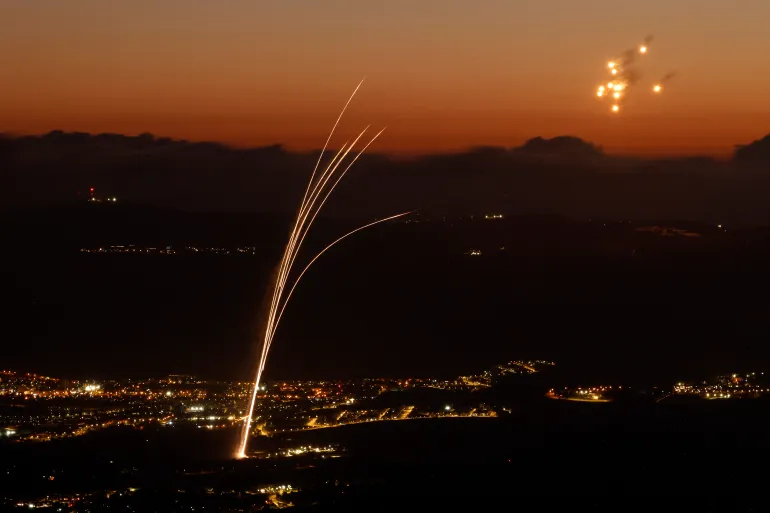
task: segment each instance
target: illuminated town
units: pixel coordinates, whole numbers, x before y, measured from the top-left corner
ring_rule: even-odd
[[[674,386],[673,393],[683,397],[690,396],[710,400],[717,400],[747,398],[756,398],[770,394],[770,380],[765,379],[764,372],[753,372],[742,374],[736,373],[718,376],[713,382],[690,383],[680,382]]]
[[[232,427],[243,420],[252,383],[201,380],[192,376],[172,375],[159,379],[135,379],[99,381],[74,381],[3,370],[0,374],[0,400],[4,407],[0,422],[3,438],[19,442],[42,442],[79,436],[109,427],[126,426],[142,429],[149,424],[172,428],[184,425],[210,430]],[[372,402],[387,392],[395,393],[419,389],[466,392],[489,388],[497,377],[519,374],[532,374],[554,363],[544,361],[513,361],[474,375],[461,376],[450,381],[429,378],[297,381],[277,382],[261,386],[254,418],[254,432],[263,435],[283,432],[327,428],[366,422],[447,417],[495,417],[497,413],[495,409],[484,403],[456,407],[450,404],[419,406],[413,404],[377,405]]]
[[[184,426],[207,430],[217,430],[236,426],[243,420],[252,383],[202,380],[192,376],[172,375],[160,379],[89,381],[73,381],[26,373],[0,370],[0,402],[3,407],[0,419],[0,438],[15,442],[43,442],[80,436],[100,430],[120,426],[142,429],[151,424],[165,428]],[[281,433],[322,429],[371,422],[454,417],[496,417],[505,410],[483,402],[464,401],[462,406],[452,404],[412,405],[399,396],[415,390],[435,390],[458,393],[479,391],[493,386],[495,380],[505,376],[533,374],[554,365],[551,361],[513,361],[474,375],[459,376],[450,381],[429,378],[283,381],[262,385],[252,428],[254,434],[265,436]],[[764,373],[720,375],[710,382],[690,383],[679,382],[672,387],[651,387],[652,396],[659,400],[684,397],[714,400],[753,398],[770,394],[770,384],[765,384]],[[633,387],[621,385],[553,387],[545,394],[548,399],[601,403],[616,401],[638,392]],[[302,451],[321,452],[332,450],[307,447]],[[294,449],[286,449],[284,456],[291,456]],[[387,396],[388,402],[377,402]]]
[[[770,380],[764,379],[764,372],[751,372],[720,375],[712,379],[698,382],[678,382],[671,387],[659,387],[655,386],[642,388],[622,385],[586,386],[551,388],[545,396],[550,399],[583,402],[606,403],[625,399],[635,394],[643,393],[647,394],[658,402],[666,400],[700,399],[708,400],[747,399],[760,398],[770,396]]]
[[[546,383],[556,367],[553,362],[515,360],[480,372],[447,380],[428,378],[372,378],[356,380],[314,380],[269,382],[261,386],[252,429],[253,440],[246,459],[180,465],[172,475],[180,484],[159,494],[157,489],[140,486],[132,476],[141,472],[133,463],[103,462],[113,468],[112,485],[97,492],[60,492],[57,483],[68,475],[55,467],[42,473],[47,488],[39,494],[9,494],[1,502],[6,508],[66,511],[136,510],[160,500],[180,510],[194,510],[205,504],[217,511],[245,511],[288,508],[308,502],[319,493],[341,494],[357,481],[335,478],[312,481],[304,473],[308,468],[330,469],[353,464],[348,444],[356,441],[342,430],[326,429],[371,425],[409,427],[413,423],[391,422],[410,420],[431,424],[431,419],[499,419],[473,422],[481,435],[516,418],[517,406],[494,400],[489,394],[505,383]],[[104,431],[105,436],[169,437],[174,440],[196,435],[198,440],[228,437],[240,430],[252,383],[205,380],[186,375],[170,375],[159,379],[71,380],[6,370],[0,373],[0,447],[26,449],[44,447]],[[539,389],[543,404],[556,407],[574,402],[574,408],[604,411],[644,395],[654,404],[684,400],[707,406],[733,401],[756,402],[749,400],[770,395],[763,372],[725,374],[699,383],[678,382],[671,387],[639,387],[623,385],[582,385]],[[25,480],[24,468],[10,462],[3,469],[8,478]],[[224,476],[257,472],[245,481],[228,481]],[[581,403],[596,403],[595,408]]]

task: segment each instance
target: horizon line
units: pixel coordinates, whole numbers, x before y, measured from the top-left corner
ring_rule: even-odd
[[[691,147],[635,149],[612,148],[608,149],[601,144],[575,135],[562,134],[549,137],[536,135],[523,139],[519,144],[513,145],[487,144],[483,143],[432,149],[384,149],[368,153],[372,155],[383,155],[397,159],[413,159],[441,155],[461,154],[484,148],[510,150],[521,147],[530,140],[538,138],[548,140],[560,137],[573,137],[600,150],[606,156],[615,157],[647,159],[704,157],[719,161],[731,159],[735,149],[755,142],[767,136],[760,136],[750,141],[742,143],[734,143],[730,149],[711,149]],[[309,154],[321,152],[322,148],[311,148],[278,142],[259,144],[211,139],[190,139],[156,134],[151,132],[111,132],[107,131],[89,132],[73,130],[52,129],[42,133],[17,133],[0,131],[0,138],[17,139],[29,137],[41,138],[55,133],[87,135],[92,137],[109,135],[133,138],[144,136],[152,136],[154,140],[168,140],[193,144],[213,144],[240,151],[279,147],[290,153]]]

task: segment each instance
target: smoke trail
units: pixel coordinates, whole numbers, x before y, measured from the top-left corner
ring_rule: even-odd
[[[676,76],[676,72],[674,71],[672,71],[663,76],[660,80],[659,83],[664,83],[668,81]]]
[[[649,46],[652,42],[654,38],[652,34],[645,37],[642,41],[642,44],[636,47],[630,48],[622,52],[618,60],[622,67],[628,67],[635,63],[639,58],[647,52]]]
[[[633,69],[629,69],[623,73],[622,79],[626,82],[627,86],[631,86],[636,85],[640,81],[642,77],[641,73],[637,70]]]

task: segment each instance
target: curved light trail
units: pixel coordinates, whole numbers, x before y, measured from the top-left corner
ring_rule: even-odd
[[[382,133],[384,129],[377,133],[351,160],[332,181],[332,178],[369,127],[365,128],[349,145],[346,141],[319,175],[318,170],[324,153],[345,111],[363,82],[363,79],[355,89],[339,115],[329,135],[310,178],[304,194],[282,258],[279,264],[274,286],[262,345],[262,349],[248,411],[236,453],[237,458],[245,457],[257,397],[268,354],[279,323],[288,302],[298,283],[312,264],[324,253],[339,242],[353,234],[381,223],[407,215],[412,212],[402,213],[372,222],[347,233],[330,244],[313,258],[293,282],[288,294],[285,294],[287,282],[298,254],[307,234],[321,209],[339,182],[363,153]]]

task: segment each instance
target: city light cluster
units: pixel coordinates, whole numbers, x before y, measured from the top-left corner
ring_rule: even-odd
[[[753,372],[744,374],[735,373],[717,376],[713,382],[690,383],[680,382],[673,387],[673,394],[688,396],[696,396],[706,399],[733,399],[762,397],[770,393],[770,380],[764,379],[764,372]]]

